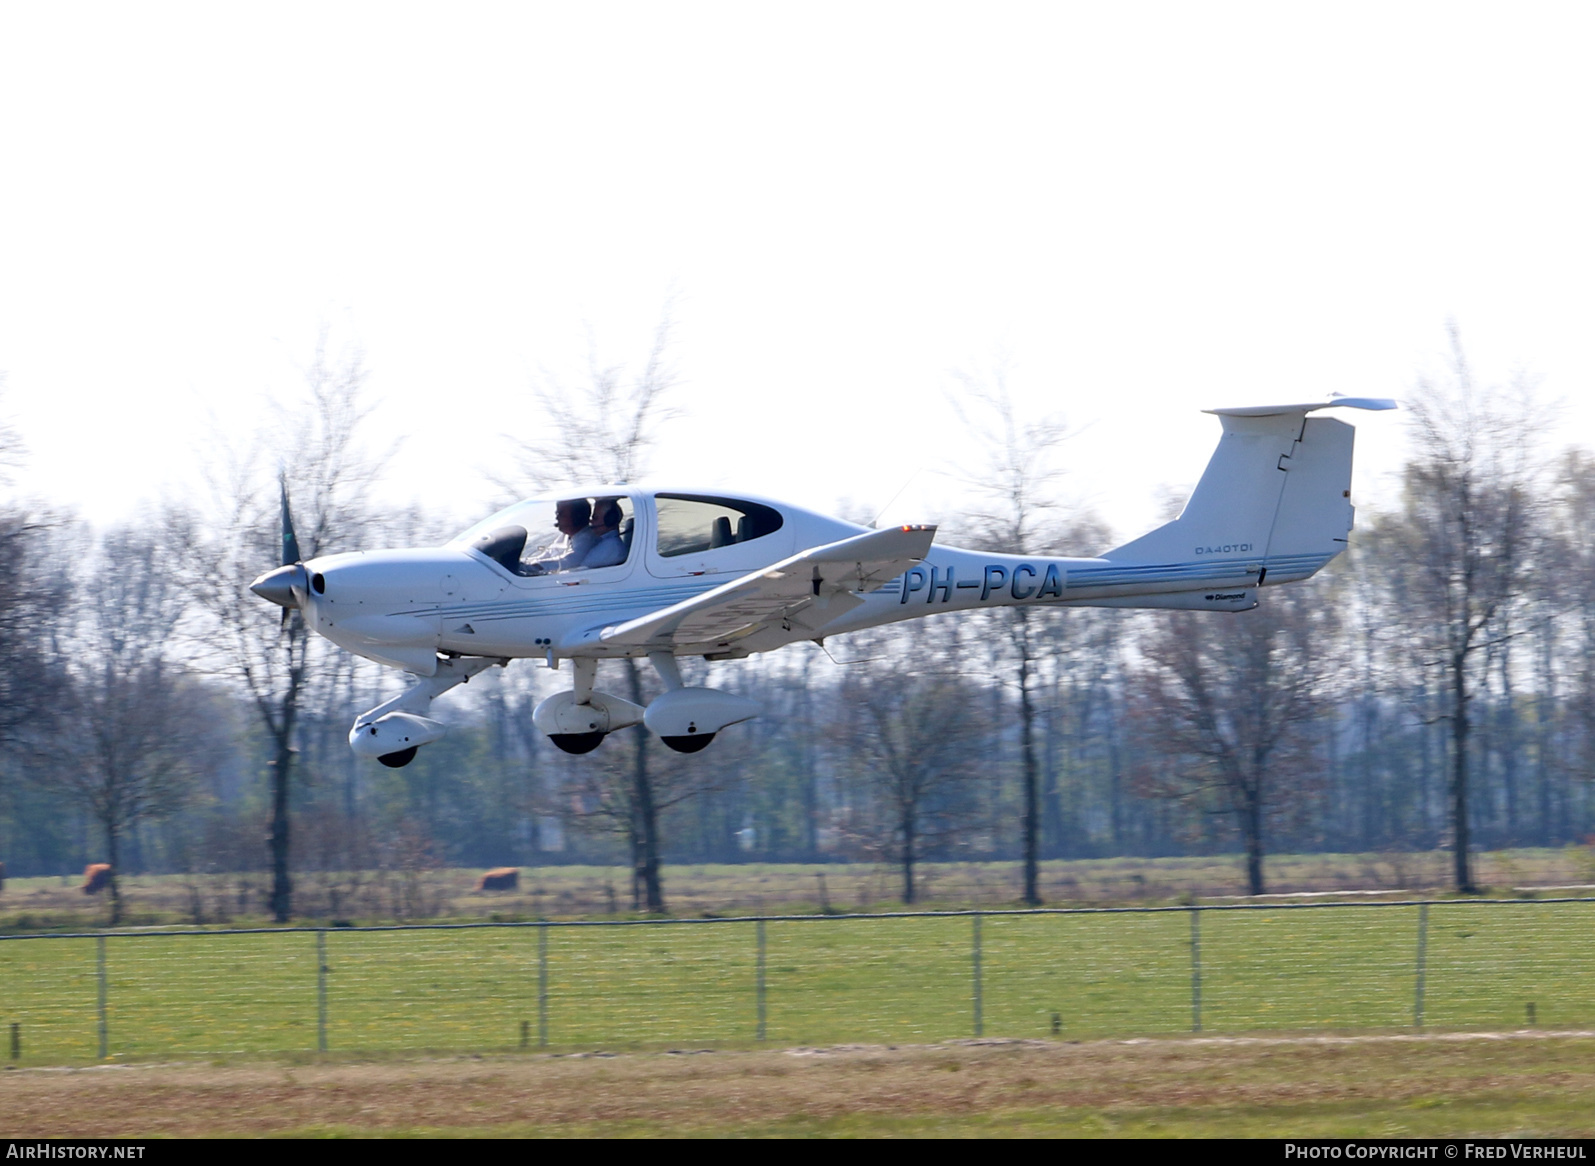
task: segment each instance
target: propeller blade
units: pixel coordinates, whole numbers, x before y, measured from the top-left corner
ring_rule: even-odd
[[[301,562],[302,556],[293,524],[286,482],[286,475],[284,471],[279,476],[281,504],[282,550],[282,564],[286,566]]]

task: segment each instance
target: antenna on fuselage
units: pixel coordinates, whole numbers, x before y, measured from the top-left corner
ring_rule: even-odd
[[[830,660],[834,665],[845,666],[888,660],[892,657],[886,656],[867,657],[846,661],[837,660],[826,645],[823,638],[812,640]]]
[[[880,519],[893,503],[897,501],[924,469],[923,464],[914,470],[904,482],[900,488],[872,519],[869,525],[871,529],[877,529]]]

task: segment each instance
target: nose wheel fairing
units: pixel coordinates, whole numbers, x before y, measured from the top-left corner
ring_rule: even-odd
[[[433,675],[418,677],[404,693],[368,711],[357,718],[348,738],[351,749],[359,756],[370,757],[391,768],[401,768],[412,761],[420,747],[440,739],[446,732],[446,725],[428,716],[432,699],[490,667],[507,664],[508,660],[485,657],[436,659]]]

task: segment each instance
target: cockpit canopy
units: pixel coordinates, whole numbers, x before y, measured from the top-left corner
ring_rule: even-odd
[[[513,505],[464,532],[452,542],[479,551],[515,575],[530,577],[621,565],[628,560],[635,528],[633,501],[625,495],[598,494],[527,500]]]
[[[644,536],[648,571],[662,577],[748,569],[790,551],[779,540],[761,541],[785,529],[785,542],[793,537],[781,510],[763,502],[706,494],[667,491],[634,496],[600,489],[532,499],[514,504],[462,533],[450,544],[474,549],[517,576],[534,577],[622,565],[630,561],[639,528]]]

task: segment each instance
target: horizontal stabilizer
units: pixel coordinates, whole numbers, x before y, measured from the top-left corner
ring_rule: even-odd
[[[1292,404],[1216,408],[1203,411],[1214,415],[1244,417],[1261,417],[1295,413],[1304,414],[1327,408],[1344,407],[1375,411],[1391,410],[1398,407],[1397,401],[1385,398],[1348,397],[1331,394],[1330,397],[1315,401]]]

